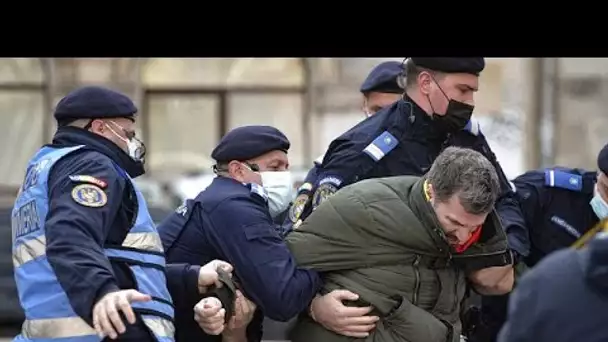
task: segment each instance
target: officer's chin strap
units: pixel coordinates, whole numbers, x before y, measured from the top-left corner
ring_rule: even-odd
[[[580,249],[584,247],[589,241],[593,239],[597,233],[602,232],[608,232],[608,217],[599,222],[592,228],[588,231],[580,238],[573,244],[572,243],[571,248]]]

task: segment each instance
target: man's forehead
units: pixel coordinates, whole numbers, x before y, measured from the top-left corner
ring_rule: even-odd
[[[477,91],[479,87],[479,77],[475,75],[464,73],[455,73],[453,74],[447,74],[445,79],[451,86],[458,87],[465,87],[471,89],[469,90]]]

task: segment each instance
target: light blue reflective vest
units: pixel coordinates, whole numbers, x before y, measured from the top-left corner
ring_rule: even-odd
[[[25,319],[21,333],[13,341],[52,341],[97,342],[102,340],[96,334],[95,330],[74,312],[69,301],[45,255],[46,249],[45,222],[49,207],[48,202],[48,178],[51,168],[58,160],[83,146],[66,148],[43,147],[29,162],[24,181],[12,212],[12,251],[16,282],[20,301],[25,313]],[[105,252],[109,259],[118,259],[129,264],[136,280],[137,290],[152,297],[152,301],[141,303],[132,303],[132,306],[159,342],[174,341],[174,308],[166,285],[164,253],[159,235],[147,209],[145,199],[126,172],[115,164],[116,170],[132,184],[137,196],[138,211],[135,223],[121,246],[105,246]]]

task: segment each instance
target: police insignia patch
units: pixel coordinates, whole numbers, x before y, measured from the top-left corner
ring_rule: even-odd
[[[338,191],[338,190],[337,186],[330,182],[327,182],[320,185],[319,186],[315,192],[313,198],[313,210],[317,208],[323,201],[330,197],[336,192]]]
[[[107,183],[104,181],[89,175],[70,175],[69,177],[73,182],[84,183],[88,183],[96,185],[101,188],[103,189],[103,188],[107,187]]]
[[[302,194],[298,196],[297,196],[289,212],[289,217],[292,223],[296,223],[300,217],[309,198],[309,194]]]
[[[104,206],[107,202],[107,196],[104,191],[95,185],[89,184],[81,184],[74,187],[71,193],[73,200],[77,203],[84,206],[91,207],[100,207]]]

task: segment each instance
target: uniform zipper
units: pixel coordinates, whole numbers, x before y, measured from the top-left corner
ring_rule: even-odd
[[[419,266],[421,259],[420,255],[416,255],[413,265],[415,276],[415,283],[413,296],[412,303],[413,305],[417,305],[418,301],[418,297],[420,288],[420,275]]]

